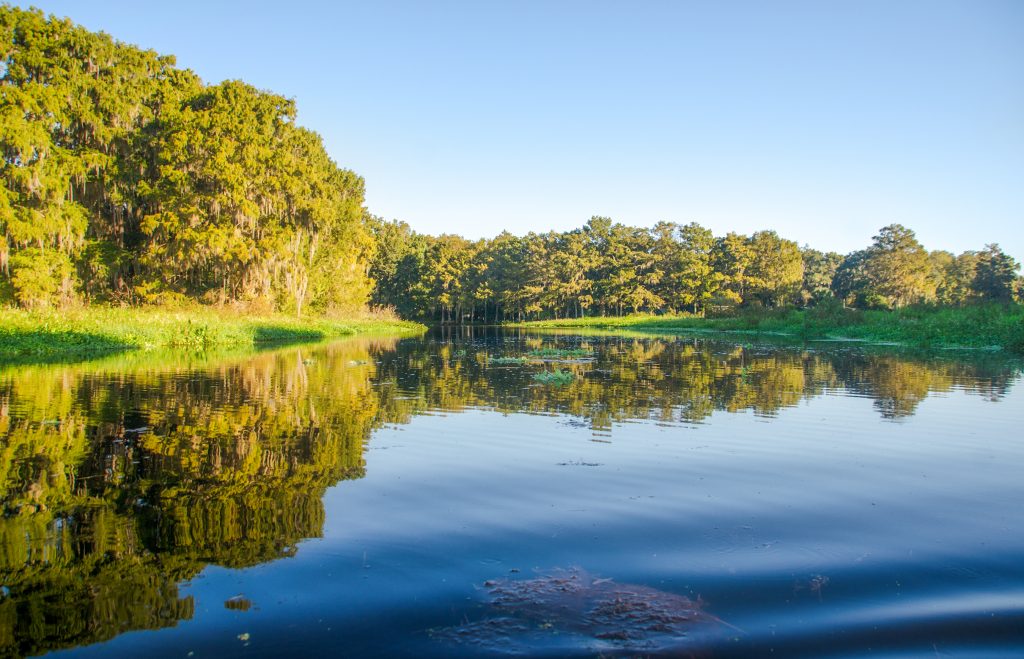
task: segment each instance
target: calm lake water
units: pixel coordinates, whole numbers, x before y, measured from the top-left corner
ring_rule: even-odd
[[[527,334],[478,330],[410,339],[361,339],[240,356],[127,355],[81,364],[0,367],[0,580],[0,653],[123,657],[597,655],[796,656],[1023,656],[1024,650],[1024,408],[1020,362],[997,355],[916,355],[849,344],[778,345],[635,335]],[[500,364],[489,360],[547,348],[584,350],[573,361]],[[564,386],[540,384],[531,376],[558,367],[576,375]]]

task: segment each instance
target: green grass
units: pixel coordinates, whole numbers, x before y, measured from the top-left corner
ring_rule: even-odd
[[[992,305],[955,308],[916,307],[890,311],[861,311],[830,306],[804,310],[753,310],[722,318],[705,318],[691,315],[675,316],[636,315],[617,318],[588,318],[524,323],[516,326],[533,328],[623,329],[686,333],[715,332],[770,334],[808,339],[854,339],[875,342],[888,342],[927,348],[999,348],[1016,352],[1024,352],[1024,305]]]
[[[553,371],[547,371],[535,374],[532,376],[534,380],[546,385],[557,386],[562,386],[572,383],[575,377],[572,372],[556,369]]]
[[[252,316],[200,307],[182,311],[172,311],[150,308],[92,307],[65,311],[27,311],[15,309],[0,309],[0,361],[27,361],[78,358],[118,351],[138,349],[148,350],[172,348],[196,350],[233,348],[252,348],[261,344],[308,342],[367,333],[414,333],[425,329],[419,324],[383,318],[342,319],[310,318],[298,319],[286,316]]]

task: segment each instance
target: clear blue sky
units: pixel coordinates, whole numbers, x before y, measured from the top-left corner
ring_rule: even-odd
[[[573,228],[597,213],[631,225],[650,225],[659,220],[698,221],[718,233],[772,228],[804,244],[845,252],[865,246],[880,226],[897,221],[914,229],[927,248],[960,251],[996,241],[1020,261],[1024,257],[1024,3],[1018,0],[764,2],[303,2],[171,2],[38,0],[37,6],[120,39],[173,55],[209,82],[238,78],[297,100],[300,123],[321,133],[333,158],[365,177],[369,210],[430,233],[455,232],[471,237]]]

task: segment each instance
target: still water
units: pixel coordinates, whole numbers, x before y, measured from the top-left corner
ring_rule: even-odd
[[[107,657],[604,655],[789,656],[1022,656],[1024,649],[1024,414],[1020,362],[1000,355],[916,355],[847,344],[769,345],[635,335],[529,334],[480,330],[410,339],[360,339],[238,356],[130,354],[82,364],[0,366],[0,653]],[[563,362],[495,363],[542,349],[577,350]],[[532,375],[557,368],[575,374],[571,384],[541,384]]]

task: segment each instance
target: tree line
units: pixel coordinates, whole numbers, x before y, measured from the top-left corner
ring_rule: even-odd
[[[363,179],[331,161],[317,134],[295,124],[295,102],[237,81],[206,85],[193,72],[175,67],[175,58],[130,46],[35,10],[23,10],[0,5],[0,146],[4,160],[0,176],[0,299],[31,308],[76,302],[167,303],[186,298],[210,302],[239,301],[302,313],[303,308],[362,308],[371,288],[365,271],[373,244],[363,219]]]
[[[635,313],[703,312],[737,306],[809,306],[829,299],[864,308],[888,308],[923,302],[955,305],[1019,297],[1018,264],[995,245],[957,255],[925,251],[912,232],[897,224],[884,227],[869,248],[844,256],[803,247],[770,231],[720,236],[697,224],[660,223],[649,229],[630,227],[597,216],[578,230],[470,241],[456,235],[425,236],[401,222],[385,222],[365,212],[363,178],[333,163],[317,134],[295,124],[295,102],[235,80],[210,86],[170,57],[132,46],[42,13],[0,5],[0,302],[32,308],[84,303],[175,304],[190,300],[296,313],[357,310],[369,303],[395,308],[404,317],[445,322],[482,322]]]
[[[377,247],[369,273],[376,283],[372,298],[376,304],[393,306],[403,316],[443,322],[494,322],[639,313],[701,313],[744,306],[813,306],[826,301],[861,308],[894,308],[921,303],[960,305],[984,301],[1010,302],[1020,297],[1019,264],[995,244],[957,255],[944,251],[927,251],[910,230],[896,223],[882,228],[868,248],[845,255],[803,247],[767,229],[748,236],[731,232],[721,237],[696,223],[661,222],[649,229],[625,226],[603,217],[594,217],[580,229],[518,236],[505,232],[492,239],[471,241],[455,235],[428,236],[414,232],[406,223],[369,218]]]

